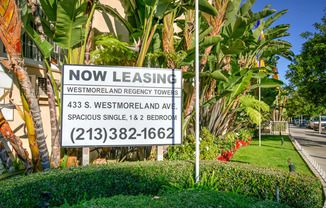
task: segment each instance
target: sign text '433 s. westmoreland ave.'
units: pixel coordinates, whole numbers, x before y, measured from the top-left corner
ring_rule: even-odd
[[[181,144],[182,132],[182,71],[178,70],[149,68],[134,68],[102,66],[68,65],[63,65],[62,92],[62,97],[61,101],[62,109],[61,132],[61,143],[62,147],[87,147],[102,146],[165,145]]]

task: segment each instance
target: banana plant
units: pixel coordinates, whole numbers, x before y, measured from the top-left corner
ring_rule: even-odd
[[[110,14],[123,24],[128,31],[130,38],[136,40],[137,44],[135,45],[135,49],[139,50],[139,55],[136,66],[140,67],[144,65],[145,58],[148,51],[151,46],[154,36],[158,32],[157,29],[161,27],[161,23],[167,15],[173,15],[174,18],[170,18],[170,21],[174,21],[176,17],[180,16],[183,12],[187,11],[186,8],[189,10],[194,10],[194,1],[192,0],[188,1],[184,0],[175,1],[163,0],[157,0],[153,1],[145,0],[120,0],[128,20],[126,20],[118,13],[114,9],[109,6],[101,5],[97,8]],[[217,14],[210,4],[205,0],[199,0],[200,9],[204,10],[208,13],[213,14]]]
[[[203,103],[201,111],[201,124],[209,127],[208,129],[215,135],[222,134],[230,130],[229,127],[234,124],[236,112],[233,110],[240,107],[239,98],[249,92],[259,87],[275,87],[283,84],[281,81],[267,77],[273,73],[270,67],[259,68],[254,66],[257,59],[266,59],[275,54],[282,55],[286,57],[292,53],[288,50],[291,46],[288,42],[275,40],[277,38],[288,36],[286,32],[288,25],[282,25],[269,29],[268,27],[278,18],[283,15],[286,11],[282,11],[269,18],[265,22],[262,20],[276,12],[270,9],[268,4],[261,12],[253,13],[250,9],[255,2],[254,0],[250,0],[240,6],[241,0],[237,0],[228,2],[223,23],[217,34],[222,38],[218,43],[214,45],[211,51],[206,49],[209,53],[204,54],[207,58],[207,65],[202,65],[201,82],[201,102]],[[253,31],[254,25],[259,20],[263,22],[260,27]],[[259,40],[259,36],[263,30],[266,35],[266,39]],[[219,74],[219,77],[209,76],[202,76],[205,74]],[[262,80],[261,84],[257,83],[258,78]],[[188,112],[186,116],[192,115]],[[203,47],[199,49],[203,52]],[[215,24],[214,28],[219,24]],[[187,76],[191,73],[187,72]]]
[[[90,7],[90,11],[88,11],[89,6],[88,1],[78,0],[55,1],[49,0],[41,0],[40,2],[47,19],[41,18],[42,23],[46,36],[53,40],[56,44],[62,48],[67,50],[66,58],[66,62],[72,64],[83,64],[86,44],[87,42],[91,21],[92,20],[96,5],[96,2],[92,2]]]

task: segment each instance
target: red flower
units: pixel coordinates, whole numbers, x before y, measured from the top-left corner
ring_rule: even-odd
[[[229,161],[234,154],[234,152],[242,146],[245,146],[250,144],[252,139],[252,138],[249,137],[248,140],[248,142],[246,142],[242,140],[236,140],[235,145],[234,143],[235,147],[234,146],[233,151],[231,150],[226,151],[222,151],[221,156],[217,157],[216,159],[219,161]],[[222,146],[221,149],[223,149]]]

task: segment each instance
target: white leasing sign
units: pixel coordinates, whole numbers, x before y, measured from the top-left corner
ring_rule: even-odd
[[[86,147],[103,146],[166,145],[181,144],[182,132],[182,70],[178,70],[151,68],[120,67],[100,66],[69,65],[63,65],[62,90],[62,100],[61,143],[62,147]]]

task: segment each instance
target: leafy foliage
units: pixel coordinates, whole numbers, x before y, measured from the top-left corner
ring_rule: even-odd
[[[230,150],[234,151],[236,140],[242,140],[248,142],[248,140],[254,136],[252,131],[248,130],[242,130],[237,133],[230,133],[226,134],[223,138],[221,136],[217,137],[213,135],[204,127],[201,132],[200,137],[200,160],[214,160],[220,156],[222,152],[230,151]],[[189,135],[183,140],[183,144],[181,145],[170,146],[168,149],[168,153],[165,159],[174,160],[195,160],[195,139],[193,135]]]
[[[177,191],[170,191],[158,194],[155,196],[140,195],[136,196],[126,196],[122,195],[106,198],[92,199],[83,203],[71,206],[68,204],[61,206],[61,208],[78,208],[101,207],[194,207],[251,207],[249,208],[256,207],[264,208],[266,207],[285,208],[289,206],[268,200],[262,200],[255,198],[251,197],[247,197],[236,194],[225,192],[221,192],[205,190],[179,190]]]
[[[263,112],[265,111],[269,111],[269,107],[265,102],[257,100],[254,96],[250,95],[246,95],[248,96],[243,96],[239,98],[239,100],[241,104],[239,108],[237,109],[240,111],[244,109],[244,111],[249,118],[250,118],[253,123],[258,125],[262,120],[261,116],[259,114],[259,109],[260,107]]]
[[[90,165],[83,167],[75,167],[63,169],[54,169],[50,171],[37,173],[26,177],[17,177],[0,182],[0,207],[33,207],[38,204],[41,204],[43,200],[40,194],[43,191],[49,191],[53,197],[49,202],[53,206],[57,206],[61,205],[66,201],[75,205],[81,199],[89,200],[90,198],[107,197],[123,194],[124,195],[155,195],[164,190],[163,186],[168,186],[174,184],[182,188],[189,187],[189,176],[193,174],[194,166],[194,162],[178,161],[162,161],[156,162],[115,163],[104,165]],[[212,161],[202,161],[200,165],[201,177],[205,174],[209,178],[214,174],[214,186],[220,191],[224,191],[231,192],[251,197],[256,197],[265,200],[276,200],[276,187],[279,187],[280,193],[280,201],[286,205],[296,207],[322,207],[323,195],[320,182],[317,178],[310,176],[296,173],[292,173],[250,165],[238,163],[227,163]]]
[[[103,35],[96,36],[94,39],[96,45],[96,49],[91,52],[91,58],[93,62],[97,65],[106,65],[127,66],[131,66],[135,64],[137,57],[137,53],[126,47],[129,45],[128,43],[119,41],[113,34],[109,34],[107,35],[103,34]]]
[[[326,52],[326,15],[324,15],[322,19],[322,24],[318,23],[314,24],[316,31],[314,34],[307,32],[302,34],[302,36],[309,39],[303,44],[301,53],[295,57],[295,59],[289,67],[291,69],[287,71],[286,76],[298,91],[299,95],[305,99],[309,103],[316,105],[320,112],[318,113],[326,113],[326,58],[325,56]]]
[[[195,158],[195,140],[196,140],[193,135],[188,135],[183,141],[183,145],[178,145],[170,146],[168,149],[168,153],[167,158],[170,160],[194,160]],[[203,128],[200,135],[201,139],[200,144],[200,159],[203,160],[212,160],[216,159],[219,154],[221,150],[219,145],[218,144],[218,138],[214,137],[206,128]]]

